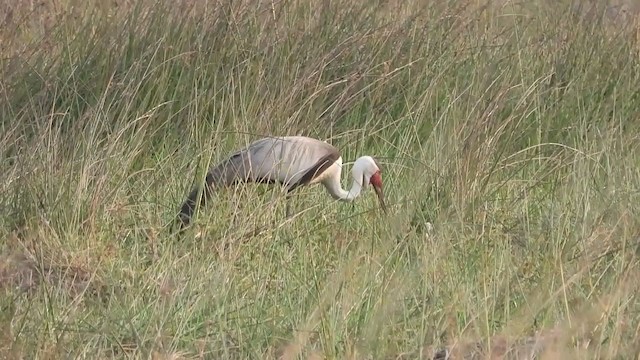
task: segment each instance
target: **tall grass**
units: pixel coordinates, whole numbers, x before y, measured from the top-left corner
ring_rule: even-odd
[[[563,2],[396,1],[164,1],[56,1],[5,3],[1,30],[0,173],[0,230],[2,235],[0,353],[9,358],[328,358],[344,359],[429,358],[436,349],[448,348],[454,355],[497,356],[511,350],[543,352],[547,358],[633,358],[639,353],[640,305],[636,297],[640,280],[640,152],[638,46],[634,24],[578,16]],[[368,192],[351,205],[332,201],[319,186],[301,189],[291,201],[300,214],[287,222],[279,189],[262,185],[240,186],[216,194],[214,204],[199,213],[194,229],[179,238],[168,231],[182,200],[211,164],[261,136],[300,134],[325,139],[339,147],[346,162],[367,153],[380,159],[391,214],[383,216]]]

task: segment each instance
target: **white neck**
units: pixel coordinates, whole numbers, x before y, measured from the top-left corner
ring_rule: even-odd
[[[337,186],[332,186],[328,187],[329,192],[333,198],[338,200],[345,201],[351,201],[359,196],[362,188],[360,184],[354,179],[352,185],[351,189],[347,191],[347,190],[342,189],[339,183],[337,183]]]
[[[356,180],[363,177],[355,171],[351,189],[347,191],[342,188],[340,183],[341,175],[341,167],[342,166],[338,165],[335,170],[332,177],[325,182],[325,186],[332,197],[337,200],[346,201],[352,201],[360,195],[362,189],[362,185]]]

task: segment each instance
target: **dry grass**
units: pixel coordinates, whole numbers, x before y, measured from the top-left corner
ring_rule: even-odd
[[[35,2],[21,1],[0,3],[0,95],[0,173],[0,237],[4,239],[0,253],[0,355],[9,358],[137,358],[422,359],[445,357],[472,359],[610,359],[638,357],[640,309],[636,296],[640,279],[640,197],[638,37],[633,4],[626,4],[623,18],[610,17],[615,10],[578,12],[571,2],[383,1],[185,1],[178,4],[161,0],[95,2],[67,0]],[[301,134],[326,139],[341,148],[346,162],[362,154],[376,155],[382,166],[391,215],[383,217],[369,193],[351,205],[335,203],[319,188],[302,189],[293,200],[299,216],[286,222],[281,192],[264,186],[241,186],[216,195],[216,203],[201,213],[184,237],[173,236],[168,229],[186,193],[210,165],[256,137],[275,134]]]

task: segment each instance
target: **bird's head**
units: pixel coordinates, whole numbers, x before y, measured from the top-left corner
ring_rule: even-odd
[[[382,177],[380,168],[374,159],[370,156],[362,156],[355,161],[352,171],[354,179],[358,179],[361,183],[363,190],[367,188],[369,184],[372,186],[379,200],[382,209],[385,213],[387,212],[384,197]]]

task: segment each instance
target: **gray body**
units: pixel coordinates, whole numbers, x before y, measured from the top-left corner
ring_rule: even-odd
[[[341,163],[341,158],[337,149],[328,143],[316,139],[300,136],[288,136],[286,137],[273,137],[260,139],[252,143],[247,147],[233,154],[227,159],[217,164],[208,171],[205,182],[205,190],[201,197],[200,206],[204,206],[211,196],[214,189],[244,182],[267,183],[278,183],[284,185],[288,193],[300,186],[320,182],[324,179],[322,174],[335,163],[340,162],[335,167],[339,167]],[[188,225],[197,207],[196,202],[202,191],[201,187],[196,187],[191,192],[181,208],[179,218],[182,228]]]

